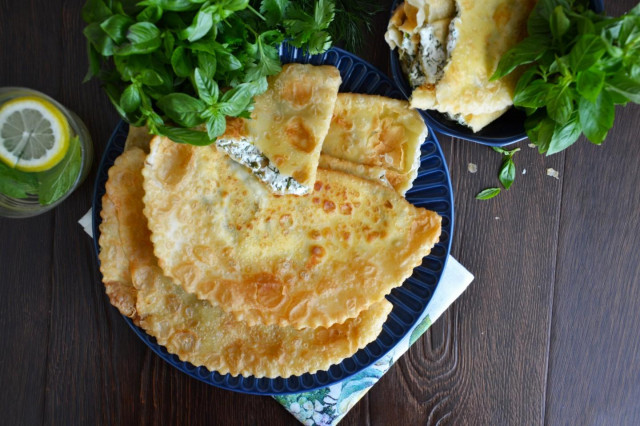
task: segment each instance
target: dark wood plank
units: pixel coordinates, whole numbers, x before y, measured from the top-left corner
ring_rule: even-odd
[[[0,275],[2,286],[2,296],[0,300],[0,330],[3,346],[0,355],[2,388],[0,392],[0,417],[5,424],[39,424],[43,421],[46,392],[45,387],[47,372],[48,343],[50,331],[51,288],[53,272],[52,250],[55,213],[49,212],[39,217],[19,220],[0,218],[0,235],[2,239],[0,246]],[[28,31],[32,26],[50,34],[60,34],[60,8],[58,4],[43,3],[39,8],[40,14],[34,16],[32,4],[18,4],[5,0],[0,1],[0,86],[25,86],[37,89],[54,96],[59,95],[61,70],[51,66],[46,78],[42,78],[48,64],[57,62],[61,47],[59,41],[54,38],[42,38],[40,31]],[[27,62],[33,66],[27,68],[24,58],[29,52],[38,55]]]
[[[0,354],[0,378],[2,385],[0,389],[0,419],[8,424],[39,424],[42,420],[45,395],[45,388],[47,356],[47,344],[49,336],[49,313],[51,300],[50,279],[52,272],[51,250],[53,214],[46,214],[40,217],[18,221],[0,218],[0,235],[2,239],[0,246],[0,282],[2,286],[2,297],[0,297],[0,334],[3,344]]]
[[[638,166],[637,137],[640,107],[634,105],[618,109],[615,126],[601,148],[580,140],[567,154],[566,160],[553,313],[546,421],[552,424],[596,424],[637,425],[640,421],[640,362],[638,356],[640,352],[640,267],[638,261],[640,246],[640,170]]]
[[[450,169],[456,198],[456,226],[452,252],[477,277],[470,287],[421,340],[416,343],[370,395],[373,424],[388,424],[397,420],[402,424],[436,424],[440,421],[456,424],[463,422],[479,424],[541,424],[544,414],[545,381],[550,313],[547,308],[551,300],[553,272],[549,265],[554,263],[560,201],[560,182],[545,175],[548,167],[562,171],[562,156],[544,158],[524,143],[518,144],[523,150],[515,156],[519,172],[515,183],[509,191],[490,201],[476,201],[474,195],[485,187],[497,185],[497,172],[502,158],[489,148],[462,141],[441,138]],[[467,172],[468,163],[478,164],[478,172],[474,174]],[[528,171],[522,176],[523,167]]]

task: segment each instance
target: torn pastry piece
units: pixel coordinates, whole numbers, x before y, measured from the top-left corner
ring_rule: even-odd
[[[372,167],[381,168],[386,171],[386,178],[400,194],[404,194],[411,186],[420,165],[420,147],[427,136],[428,130],[420,114],[409,106],[409,102],[374,95],[339,93],[330,126],[322,148],[322,153],[332,157]]]
[[[439,238],[442,218],[434,212],[413,206],[392,189],[381,184],[337,171],[318,169],[313,193],[302,197],[283,197],[271,193],[245,168],[214,148],[176,144],[165,138],[153,139],[144,169],[144,204],[155,252],[163,272],[187,291],[212,302],[250,324],[274,324],[299,328],[329,326],[357,316],[402,283],[422,261]]]
[[[415,14],[426,16],[422,25],[407,33],[405,22],[414,22],[412,16],[406,12],[406,6],[401,4],[392,17],[385,38],[392,49],[397,48],[401,66],[413,89],[411,106],[421,109],[434,109],[445,114],[476,132],[500,116],[509,109],[519,74],[513,73],[497,81],[489,81],[503,54],[525,37],[527,20],[536,0],[492,0],[481,2],[470,0],[448,0],[449,7],[442,7],[443,0],[411,0],[413,7],[421,10]],[[436,4],[444,13],[429,18],[429,11]]]
[[[306,64],[286,64],[278,75],[270,77],[267,91],[256,97],[251,119],[236,118],[227,121],[228,130],[216,140],[217,147],[226,152],[236,160],[253,170],[257,177],[267,184],[277,194],[304,194],[310,192],[314,182],[321,148],[329,127],[341,80],[339,70],[332,66],[317,66]]]
[[[119,157],[112,168],[109,188],[117,193],[119,207],[117,212],[107,200],[102,211],[103,223],[109,225],[101,228],[106,232],[121,228],[123,239],[113,238],[114,232],[101,235],[102,252],[130,253],[130,258],[119,263],[118,274],[134,284],[136,290],[134,300],[139,318],[139,326],[143,328],[171,353],[175,354],[182,360],[224,374],[264,377],[285,377],[324,370],[348,357],[377,337],[392,307],[384,298],[356,318],[331,327],[299,330],[290,327],[262,326],[251,327],[235,319],[218,307],[187,293],[164,275],[158,266],[148,234],[137,230],[148,228],[140,200],[143,192],[141,171],[145,157],[129,150]]]

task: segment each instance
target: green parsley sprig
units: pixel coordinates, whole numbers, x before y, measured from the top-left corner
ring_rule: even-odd
[[[102,81],[106,93],[120,115],[132,125],[148,125],[152,133],[170,137],[174,141],[199,145],[208,144],[225,131],[225,117],[248,117],[254,96],[265,91],[267,87],[266,77],[277,74],[281,69],[277,46],[286,40],[291,45],[303,48],[313,54],[323,52],[331,46],[332,38],[328,29],[335,16],[334,0],[318,0],[306,5],[290,0],[142,0],[88,0],[83,9],[83,18],[87,23],[84,33],[88,41],[89,71],[86,79],[96,76]],[[206,132],[193,129],[204,125]]]
[[[514,105],[526,111],[525,129],[531,142],[537,146],[540,153],[552,154],[562,151],[574,143],[583,132],[589,141],[598,145],[602,143],[614,122],[615,105],[624,105],[629,102],[640,103],[640,4],[624,15],[617,18],[604,16],[588,9],[588,0],[539,0],[528,21],[529,36],[503,56],[492,79],[500,78],[512,72],[519,66],[531,64],[518,81],[514,96]]]

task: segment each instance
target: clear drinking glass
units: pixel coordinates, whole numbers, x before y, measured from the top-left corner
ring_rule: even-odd
[[[85,179],[90,169],[93,158],[93,151],[92,140],[86,127],[77,115],[47,95],[31,89],[16,87],[0,88],[0,109],[5,104],[13,99],[23,97],[33,97],[47,101],[64,116],[68,124],[70,144],[65,155],[59,163],[48,170],[40,172],[20,172],[22,177],[26,173],[30,175],[31,182],[37,182],[33,188],[27,191],[26,196],[17,197],[6,194],[7,184],[10,188],[16,181],[0,171],[0,216],[15,218],[21,218],[34,216],[50,210],[59,204],[71,194]],[[73,149],[75,143],[79,143],[80,151],[80,166],[77,172],[70,175],[65,168],[69,166],[71,160],[76,161],[76,165],[72,170],[77,169],[77,148]],[[45,182],[51,193],[55,193],[55,197],[42,201],[40,196],[43,188],[43,182]],[[58,189],[57,193],[49,189],[58,183],[58,188],[67,188],[66,192]],[[62,186],[57,182],[66,179],[67,185]],[[76,156],[72,159],[68,157],[72,155]]]

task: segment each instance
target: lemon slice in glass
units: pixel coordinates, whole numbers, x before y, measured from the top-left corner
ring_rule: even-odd
[[[0,160],[16,169],[28,172],[38,172],[50,169],[62,160],[69,148],[69,125],[66,118],[59,109],[47,100],[33,96],[26,96],[12,99],[0,107]]]

